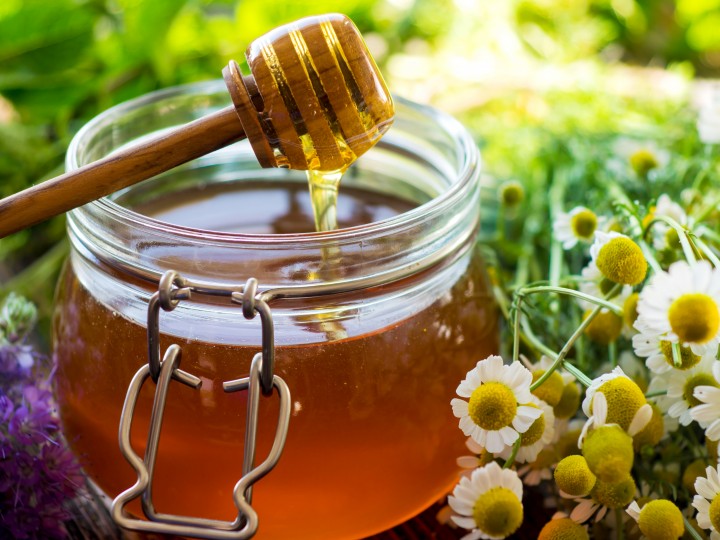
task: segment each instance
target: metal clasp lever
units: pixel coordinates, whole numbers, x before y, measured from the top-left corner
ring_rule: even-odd
[[[285,444],[291,411],[289,390],[287,384],[272,372],[272,354],[269,362],[264,362],[264,355],[258,352],[253,359],[248,377],[223,383],[225,392],[248,391],[245,443],[242,476],[233,489],[233,498],[238,511],[238,517],[231,522],[157,513],[152,502],[152,483],[165,405],[170,381],[174,379],[194,388],[200,388],[202,381],[198,378],[180,370],[181,348],[177,345],[169,346],[161,363],[152,353],[159,355],[158,324],[158,299],[166,311],[173,310],[181,296],[188,299],[190,288],[180,289],[163,292],[163,287],[182,286],[183,280],[177,274],[168,272],[161,281],[160,294],[156,293],[150,303],[148,324],[150,361],[141,367],[133,378],[127,392],[120,420],[119,438],[120,450],[137,474],[137,483],[116,497],[112,504],[112,517],[119,526],[136,531],[222,540],[227,539],[241,540],[252,537],[257,531],[259,519],[251,504],[253,484],[270,472],[278,462]],[[275,439],[267,458],[258,466],[254,467],[259,404],[260,395],[271,393],[273,388],[277,389],[280,403]],[[133,451],[130,436],[135,409],[140,391],[147,378],[156,378],[157,385],[152,408],[148,438],[144,460]],[[134,518],[125,512],[125,505],[140,496],[146,520]],[[262,307],[259,311],[263,317],[263,344],[273,346],[273,339],[265,335],[268,327],[273,329],[269,309],[264,314]],[[257,308],[252,303],[244,302],[243,306],[246,317]],[[254,296],[255,286],[248,283],[249,294],[244,297]],[[265,388],[265,381],[271,382],[269,388]],[[155,366],[158,374],[153,374]]]

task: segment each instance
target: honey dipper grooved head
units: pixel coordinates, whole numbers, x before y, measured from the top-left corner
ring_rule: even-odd
[[[375,144],[391,125],[394,115],[392,99],[380,73],[355,25],[344,15],[333,14],[306,18],[280,27],[255,40],[246,50],[246,58],[253,76],[243,76],[234,60],[224,69],[223,74],[237,112],[246,134],[262,166],[325,171],[343,170]]]

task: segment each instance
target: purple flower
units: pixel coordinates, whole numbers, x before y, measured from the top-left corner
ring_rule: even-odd
[[[33,305],[18,296],[11,295],[0,309],[0,538],[35,539],[65,538],[66,534],[63,523],[70,517],[66,503],[78,494],[84,484],[84,479],[79,466],[61,436],[56,408],[50,388],[46,366],[37,361],[45,357],[23,342],[35,321],[36,313]]]
[[[38,445],[50,440],[58,429],[58,420],[53,415],[51,396],[49,392],[32,386],[27,386],[23,392],[23,403],[17,408],[8,425],[8,436],[15,438],[20,445]]]

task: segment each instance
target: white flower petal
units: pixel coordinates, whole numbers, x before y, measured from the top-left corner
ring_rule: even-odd
[[[638,521],[641,510],[637,502],[633,501],[628,507],[626,511],[636,522]]]
[[[588,499],[584,499],[573,509],[570,515],[570,519],[578,523],[583,523],[589,519],[597,508],[597,506],[592,501]]]
[[[499,431],[487,431],[487,435],[486,446],[487,451],[493,453],[498,453],[502,451],[506,446]]]
[[[599,427],[606,424],[607,412],[608,407],[607,402],[605,395],[601,392],[597,392],[593,397],[592,406],[593,404],[593,413],[595,425]]]
[[[647,403],[640,407],[634,416],[628,428],[628,433],[630,436],[634,436],[646,427],[652,418],[653,414],[652,407]]]
[[[465,529],[473,529],[476,525],[476,524],[473,518],[464,517],[458,516],[451,516],[451,520],[457,525]]]

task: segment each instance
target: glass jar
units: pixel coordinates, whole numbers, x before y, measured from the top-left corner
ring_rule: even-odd
[[[281,169],[260,169],[248,144],[241,142],[69,213],[71,253],[59,283],[54,321],[55,386],[64,432],[90,478],[112,498],[133,484],[136,476],[118,450],[118,422],[130,379],[147,360],[147,304],[165,270],[175,270],[186,278],[236,289],[253,276],[261,289],[303,288],[302,298],[280,298],[270,303],[275,326],[275,372],[290,386],[292,409],[286,447],[277,467],[254,487],[253,506],[260,516],[259,538],[328,539],[357,538],[377,533],[408,519],[444,495],[457,479],[456,457],[467,452],[449,404],[459,383],[477,361],[497,351],[497,315],[475,240],[479,222],[479,156],[471,136],[454,120],[429,108],[398,99],[396,123],[383,140],[352,167],[340,184],[339,231],[305,233],[308,199],[305,174]],[[170,386],[156,465],[153,498],[159,512],[232,521],[237,514],[231,489],[241,476],[245,411],[244,393],[223,393],[222,382],[243,377],[261,344],[260,321],[243,319],[241,308],[213,295],[195,294],[171,312],[160,314],[161,346],[182,345],[182,370],[202,379],[200,390],[177,384]],[[84,126],[68,150],[67,169],[75,169],[138,139],[193,120],[229,103],[224,85],[220,81],[162,90],[110,109]],[[140,393],[131,436],[134,449],[141,456],[146,443],[154,384],[148,381]],[[272,444],[278,411],[276,399],[261,399],[257,453],[264,457]],[[330,283],[335,293],[315,295]]]

